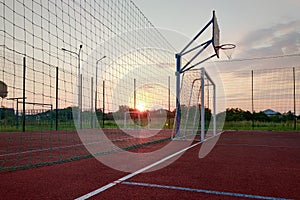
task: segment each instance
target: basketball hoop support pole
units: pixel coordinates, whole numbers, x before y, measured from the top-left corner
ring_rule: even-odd
[[[185,51],[197,40],[197,38],[213,23],[213,19],[211,19],[199,32],[190,42],[186,45],[180,53],[180,55],[182,55],[187,53],[189,53]],[[199,45],[202,46],[203,46],[203,44]]]
[[[176,136],[179,136],[180,134],[180,120],[181,116],[180,103],[180,82],[181,64],[181,56],[180,54],[176,54],[176,74],[175,72],[176,78],[176,111],[175,130]]]
[[[205,75],[206,73],[204,68],[201,68],[201,87],[202,85],[201,92],[201,112],[200,116],[201,122],[200,121],[201,125],[201,141],[204,141],[205,135],[205,110],[204,99],[205,101],[204,96],[204,87],[205,81],[204,83]]]

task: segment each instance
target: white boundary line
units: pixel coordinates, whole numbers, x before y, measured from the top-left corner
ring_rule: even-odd
[[[85,200],[98,194],[116,185],[133,177],[143,172],[172,158],[196,146],[213,138],[223,133],[223,131],[221,131],[221,132],[215,135],[214,137],[208,138],[201,142],[198,142],[181,150],[162,159],[139,170],[125,176],[119,179],[108,184],[93,191],[75,199],[76,200]]]
[[[274,200],[290,200],[286,198],[281,198],[266,196],[255,195],[249,194],[240,193],[228,192],[218,191],[201,189],[191,188],[182,187],[165,185],[151,184],[147,183],[133,182],[124,182],[120,183],[126,185],[141,186],[146,187],[159,188],[175,190],[193,192],[202,193],[216,195],[228,196],[235,197],[239,197],[255,199]]]
[[[4,154],[0,154],[0,157],[12,156],[24,154],[27,154],[40,152],[56,150],[60,150],[70,148],[84,146],[84,147],[88,145],[100,144],[102,142],[100,141],[96,141],[98,142],[83,143],[79,143],[71,145],[63,146],[58,146],[46,148],[38,149],[34,149],[25,151],[9,153]],[[119,139],[115,139],[111,140],[113,142],[124,141],[129,140],[133,140],[130,138],[123,138]],[[164,137],[160,139],[165,139]]]
[[[220,146],[241,146],[245,147],[243,146],[250,147],[259,147],[274,148],[287,148],[296,149],[300,148],[300,146],[280,146],[272,145],[256,144],[258,145],[253,144],[239,143],[241,144],[235,143],[231,144],[229,143],[225,143],[223,144],[217,144]]]
[[[196,146],[202,143],[203,142],[198,142],[194,144],[175,153],[160,160],[141,169],[125,176],[104,186],[93,191],[89,193],[75,199],[76,200],[84,200],[96,195],[114,186],[135,176],[149,169],[166,161]]]
[[[34,153],[48,151],[55,150],[59,150],[63,149],[76,147],[81,146],[96,144],[101,143],[102,142],[93,142],[89,143],[84,143],[86,144],[81,143],[65,146],[58,146],[50,148],[36,149],[25,151],[12,153],[2,154],[1,153],[0,157],[11,156],[19,155],[24,154]]]

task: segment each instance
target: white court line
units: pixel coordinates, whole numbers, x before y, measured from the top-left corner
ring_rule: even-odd
[[[177,152],[162,159],[141,169],[125,176],[104,186],[93,191],[89,193],[75,199],[76,200],[84,200],[96,195],[116,185],[137,175],[149,169],[166,161],[176,156],[177,155],[182,153],[202,143],[203,142],[199,142]]]
[[[290,200],[286,198],[281,198],[266,196],[255,195],[249,194],[240,193],[228,192],[218,191],[201,189],[191,188],[182,187],[176,186],[162,185],[145,183],[133,182],[122,182],[122,184],[126,185],[130,185],[148,187],[159,188],[175,190],[193,192],[209,194],[226,196],[237,197],[249,198],[254,199],[273,200]]]
[[[26,151],[16,152],[12,153],[0,154],[0,157],[12,156],[25,154],[41,152],[48,151],[52,151],[64,149],[76,147],[85,146],[89,145],[100,144],[101,142],[102,141],[99,141],[95,142],[85,143],[81,143],[65,146],[58,146],[50,148],[36,149]],[[120,139],[116,139],[112,140],[112,142],[116,142],[120,141],[131,140],[130,138],[124,138]],[[164,139],[163,137],[162,139]]]
[[[218,144],[218,146],[241,146],[256,147],[260,147],[275,148],[289,148],[296,149],[300,148],[300,146],[282,146],[270,145],[256,144],[258,145],[252,144],[247,144],[243,143],[239,144],[235,143],[229,144],[231,143],[225,143],[221,144]]]
[[[89,193],[75,199],[76,200],[84,200],[96,195],[116,185],[133,177],[143,172],[172,158],[196,146],[213,138],[217,136],[222,134],[223,132],[218,133],[220,134],[216,134],[216,136],[209,138],[208,138],[201,142],[198,142],[177,152],[162,159],[139,170],[123,177],[104,186],[97,189]]]
[[[47,151],[54,150],[58,150],[63,149],[76,147],[81,146],[96,144],[101,143],[99,142],[92,142],[90,143],[84,143],[86,144],[81,143],[72,145],[64,146],[59,146],[50,148],[36,149],[25,151],[12,153],[2,154],[1,153],[0,157],[11,156],[19,155],[23,154],[34,153]]]

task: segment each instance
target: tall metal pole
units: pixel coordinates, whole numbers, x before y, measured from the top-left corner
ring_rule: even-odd
[[[58,78],[59,80],[58,75],[59,71],[57,66],[56,68],[56,114],[55,112],[56,116],[55,129],[57,132],[58,128]]]
[[[293,67],[293,84],[294,88],[292,89],[294,89],[293,94],[294,100],[293,98],[294,104],[294,130],[298,129],[297,128],[297,123],[296,108],[296,82],[295,71],[295,67]]]
[[[251,89],[252,99],[251,97],[252,105],[252,128],[254,131],[254,78],[253,69],[251,72]]]
[[[181,62],[181,56],[180,54],[176,54],[176,87],[176,113],[175,126],[175,130],[176,136],[179,136],[180,134],[180,121],[181,117],[180,104],[180,80]]]
[[[103,104],[102,119],[102,128],[104,128],[105,124],[105,81],[103,81]]]
[[[25,86],[26,82],[26,59],[24,56],[23,61],[23,108],[22,123],[22,131],[25,132],[25,114],[26,116],[25,109],[25,102],[26,96],[25,98],[26,92],[26,84]]]
[[[204,89],[205,81],[204,82],[205,74],[205,70],[203,67],[201,70],[201,141],[204,141],[205,135],[205,109],[204,105],[205,101],[204,97],[205,93]]]
[[[52,130],[53,126],[53,106],[51,103],[50,110],[50,114],[51,112],[50,117],[50,130]]]
[[[171,97],[170,90],[170,76],[168,76],[168,116],[167,114],[168,118],[168,128],[172,127],[170,125],[170,112],[171,114],[170,107],[170,95]]]
[[[97,90],[98,76],[98,63],[99,59],[96,63],[96,72],[95,87],[96,87],[95,90],[95,111],[97,114]]]
[[[82,99],[82,95],[81,91],[82,87],[81,74],[80,57],[81,50],[82,48],[82,44],[81,46],[80,44],[78,53],[68,50],[64,48],[62,48],[62,50],[73,54],[77,55],[78,59],[78,75],[77,73],[78,79],[77,77],[78,81],[78,120],[77,124],[79,129],[83,128],[82,127],[81,118],[82,107],[81,109],[82,101],[81,103]]]
[[[16,112],[16,127],[18,130],[19,124],[19,117],[18,104],[19,103],[17,98]]]
[[[217,99],[216,94],[216,86],[217,85],[213,84],[213,108],[214,106],[213,111],[213,120],[214,124],[213,129],[213,135],[215,136],[217,131],[216,128],[217,128],[217,124],[216,117],[217,108],[216,97]]]
[[[97,117],[97,104],[98,98],[96,97],[98,97],[97,93],[98,89],[97,91],[98,86],[97,88],[98,80],[98,63],[103,59],[107,57],[105,56],[103,56],[103,57],[97,60],[96,63],[96,72],[95,87],[96,87],[95,90],[95,109],[96,117]],[[95,122],[96,124],[98,120],[98,118],[96,118]]]
[[[79,110],[78,114],[79,122],[78,121],[79,129],[83,128],[82,127],[82,78],[80,62],[80,54],[82,47],[82,45],[80,45],[78,55],[77,53],[78,57],[78,76],[79,84],[78,88],[79,94],[78,98]]]
[[[91,112],[90,110],[91,114],[91,120],[90,124],[91,128],[93,128],[94,122],[94,118],[93,115],[94,117],[93,112],[93,102],[94,104],[93,99],[93,93],[94,95],[93,86],[93,77],[91,77]]]
[[[79,120],[78,125],[79,125],[79,129],[83,128],[82,127],[82,86],[83,78],[81,73],[79,76],[79,97],[78,97],[80,101],[78,102],[80,102],[79,105],[79,117],[78,115]]]

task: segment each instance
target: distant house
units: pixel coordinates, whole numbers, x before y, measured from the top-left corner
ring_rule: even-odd
[[[275,111],[270,109],[267,109],[263,111],[263,113],[270,117],[271,116],[275,116],[281,114]]]

